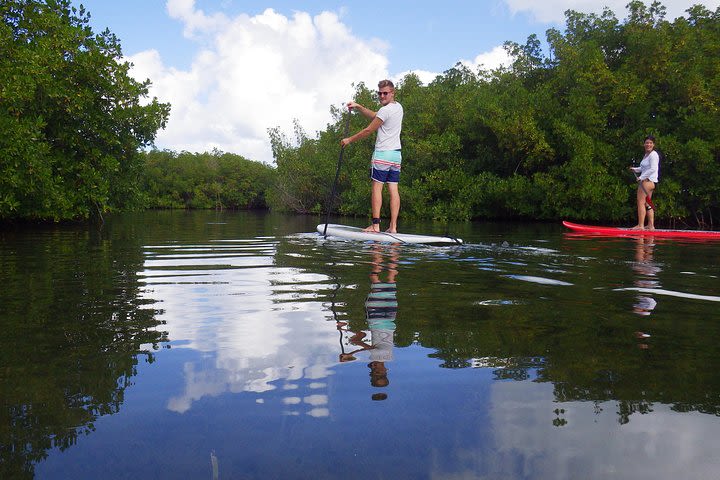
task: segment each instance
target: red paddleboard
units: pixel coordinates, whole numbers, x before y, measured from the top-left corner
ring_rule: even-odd
[[[630,228],[612,227],[585,225],[572,223],[567,221],[563,221],[564,226],[578,233],[611,236],[643,236],[666,237],[705,239],[713,239],[720,240],[720,231],[692,230],[680,230],[658,229],[650,231],[648,230],[634,230]]]

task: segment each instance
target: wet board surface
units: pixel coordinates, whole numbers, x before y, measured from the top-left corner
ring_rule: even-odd
[[[365,232],[362,228],[336,224],[327,224],[327,237],[333,237],[351,240],[366,241],[372,241],[390,243],[431,244],[435,244],[439,245],[444,244],[458,245],[463,243],[461,239],[445,236],[438,236],[417,234],[374,232]],[[318,233],[322,235],[325,231],[325,224],[318,224],[317,229]]]
[[[634,230],[630,228],[600,226],[586,225],[563,221],[564,226],[578,233],[619,236],[647,236],[675,238],[715,239],[720,240],[720,231],[694,230],[676,230],[666,229],[644,230]]]

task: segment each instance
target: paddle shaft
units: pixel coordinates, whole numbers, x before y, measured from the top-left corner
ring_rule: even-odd
[[[332,201],[335,197],[337,185],[343,157],[344,149],[344,144],[340,150],[338,163],[337,165],[335,177],[332,188],[330,196],[327,203],[326,211],[326,220],[324,229],[323,234],[324,237],[327,237],[327,229],[329,221],[331,210],[331,205]],[[350,119],[350,109],[348,109],[347,117],[345,125],[344,138],[348,136],[349,131]]]

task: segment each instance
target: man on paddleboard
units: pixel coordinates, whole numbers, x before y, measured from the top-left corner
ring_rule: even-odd
[[[390,197],[390,222],[389,227],[386,231],[390,233],[397,233],[397,223],[400,207],[400,196],[398,187],[402,159],[400,137],[404,112],[402,107],[394,98],[395,93],[394,84],[389,80],[381,80],[378,85],[378,95],[381,106],[377,113],[353,101],[346,103],[349,109],[355,109],[371,120],[368,126],[350,137],[341,139],[341,146],[344,147],[353,142],[370,136],[373,132],[377,132],[375,147],[371,162],[372,193],[371,198],[372,224],[364,230],[380,232],[380,216],[382,205],[382,195],[383,185],[387,184]]]

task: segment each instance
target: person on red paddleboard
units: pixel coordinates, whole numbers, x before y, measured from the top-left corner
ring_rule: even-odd
[[[644,156],[639,167],[629,167],[630,170],[639,175],[636,201],[637,199],[637,212],[638,224],[632,229],[647,230],[654,230],[654,210],[652,202],[652,195],[658,182],[659,168],[659,156],[655,149],[655,137],[649,134],[644,141]],[[647,227],[645,224],[647,219]]]

